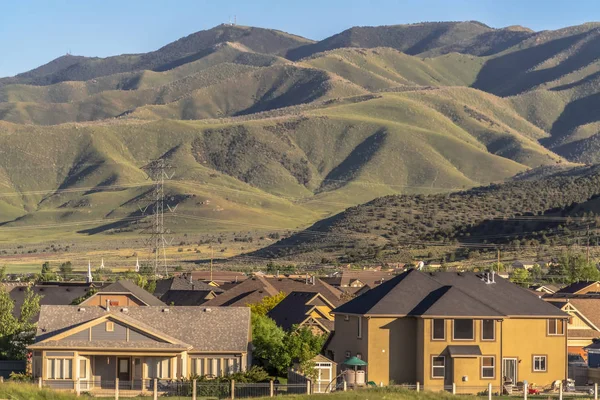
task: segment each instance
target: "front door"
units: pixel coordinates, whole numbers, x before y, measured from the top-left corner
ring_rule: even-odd
[[[503,382],[511,381],[513,385],[516,385],[518,376],[517,371],[517,367],[518,363],[516,358],[503,358],[503,364],[502,368],[503,372]]]
[[[118,358],[117,364],[118,372],[117,370],[117,375],[119,379],[119,381],[123,382],[132,380],[131,379],[131,378],[130,358]]]

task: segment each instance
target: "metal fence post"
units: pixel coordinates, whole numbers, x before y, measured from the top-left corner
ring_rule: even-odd
[[[309,380],[306,381],[306,386],[307,394],[310,395],[311,393],[311,381]]]
[[[595,383],[594,386],[594,400],[598,400],[598,383]]]
[[[157,378],[154,378],[153,381],[153,398],[154,400],[158,400],[158,389]]]
[[[3,376],[0,376],[0,383],[4,383],[4,379]]]
[[[78,378],[75,384],[76,384],[76,396],[78,396],[79,397],[81,393],[81,378]]]
[[[270,388],[269,386],[270,393],[270,397],[274,397],[274,380],[271,379],[269,382],[270,382]]]
[[[343,384],[343,391],[346,392],[347,390],[347,382],[345,378],[344,377]]]
[[[456,395],[456,385],[453,381],[452,386],[452,394],[455,395]]]
[[[528,383],[526,382],[524,382],[523,389],[524,400],[527,400],[528,392]]]
[[[488,400],[492,400],[492,384],[490,383],[488,383]]]
[[[119,378],[115,378],[115,400],[118,400],[119,398]]]
[[[559,385],[559,400],[563,400],[563,388],[562,381]]]
[[[420,390],[420,383],[418,382],[416,382],[416,392],[419,392]]]
[[[231,398],[232,400],[235,399],[235,380],[232,379],[231,382]]]
[[[195,379],[193,379],[192,384],[192,400],[197,400],[197,380]]]
[[[40,376],[38,379],[38,386],[41,390],[42,386],[42,379]]]

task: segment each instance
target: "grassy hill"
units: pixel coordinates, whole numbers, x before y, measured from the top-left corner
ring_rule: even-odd
[[[24,74],[0,81],[0,240],[35,240],[25,230],[43,226],[67,237],[138,233],[149,223],[144,208],[150,203],[156,161],[165,160],[174,176],[166,185],[170,206],[179,205],[167,224],[181,233],[241,230],[282,231],[303,229],[324,218],[332,218],[315,225],[319,235],[329,235],[330,222],[342,218],[336,213],[380,197],[431,195],[425,204],[434,208],[441,195],[508,180],[517,174],[538,179],[538,168],[600,162],[600,118],[595,110],[600,90],[600,65],[596,50],[600,36],[599,24],[586,24],[554,31],[534,32],[521,26],[496,29],[471,21],[353,28],[318,42],[270,29],[225,25],[192,34],[152,52],[101,58],[65,56]],[[412,235],[430,241],[445,227],[430,221],[428,226],[400,226]],[[378,246],[409,238],[369,229],[370,240]],[[364,227],[389,224],[379,217],[359,221]],[[476,221],[467,216],[456,219],[476,232]],[[334,239],[365,233],[332,230]],[[588,197],[557,197],[565,201],[585,202]],[[527,212],[512,204],[505,213]],[[542,206],[526,203],[538,212],[547,212]],[[492,214],[481,211],[472,214],[480,219]],[[379,209],[365,213],[378,216]]]
[[[263,257],[283,257],[298,256],[316,259],[333,256],[372,258],[381,251],[397,254],[399,247],[440,246],[455,247],[461,244],[471,245],[476,244],[495,249],[494,245],[506,248],[528,244],[533,240],[538,244],[574,244],[577,237],[585,237],[589,228],[593,238],[597,237],[600,227],[594,215],[600,210],[598,199],[600,195],[600,166],[569,168],[544,168],[539,174],[528,173],[510,182],[446,194],[420,195],[395,195],[382,197],[362,205],[349,208],[343,212],[318,222],[306,229],[254,254]]]

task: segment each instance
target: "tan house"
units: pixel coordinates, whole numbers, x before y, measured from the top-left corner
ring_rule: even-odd
[[[600,297],[594,298],[585,297],[588,295],[582,295],[581,297],[561,298],[556,298],[550,297],[544,298],[547,302],[555,306],[569,315],[567,326],[568,340],[568,352],[571,354],[579,354],[586,359],[588,353],[583,349],[592,344],[594,340],[600,338]]]
[[[565,326],[568,315],[522,288],[492,274],[442,272],[426,273],[416,270],[410,270],[376,287],[334,310],[335,320],[334,334],[327,347],[327,354],[340,366],[348,357],[357,356],[367,362],[366,380],[385,385],[391,383],[421,383],[426,389],[439,390],[456,383],[457,390],[469,392],[481,391],[490,383],[499,390],[500,386],[510,380],[513,384],[527,380],[531,385],[546,386],[567,377],[567,336]]]
[[[251,361],[251,340],[250,309],[245,307],[230,307],[224,308],[147,306],[139,307],[57,306],[42,306],[35,343],[29,347],[33,354],[33,378],[41,378],[46,386],[62,389],[74,389],[77,381],[81,390],[90,391],[114,387],[118,377],[121,390],[143,391],[151,387],[154,378],[167,382],[196,375],[219,376],[246,369]]]
[[[291,330],[295,327],[308,327],[316,334],[328,334],[333,330],[334,318],[331,313],[335,306],[318,292],[292,292],[268,313],[268,316],[274,320],[278,326],[287,331]]]
[[[109,306],[118,307],[151,306],[164,306],[165,304],[150,293],[128,280],[120,280],[100,289],[88,298],[79,304],[85,306],[105,306],[109,301]]]
[[[567,297],[575,295],[600,295],[600,282],[594,281],[581,281],[579,282],[575,282],[559,290],[555,293],[557,297],[562,296]]]

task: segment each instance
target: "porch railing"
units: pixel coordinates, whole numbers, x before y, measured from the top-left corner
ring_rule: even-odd
[[[238,383],[232,380],[224,382],[211,381],[165,380],[159,379],[129,380],[125,381],[117,379],[113,380],[39,380],[35,382],[38,386],[59,390],[73,391],[78,395],[85,394],[98,397],[125,398],[136,396],[147,396],[156,399],[162,396],[167,396],[171,398],[190,399],[194,400],[203,398],[220,399],[250,398],[259,397],[272,397],[290,394],[311,394],[310,382],[303,384],[276,384],[272,381],[261,383]]]

